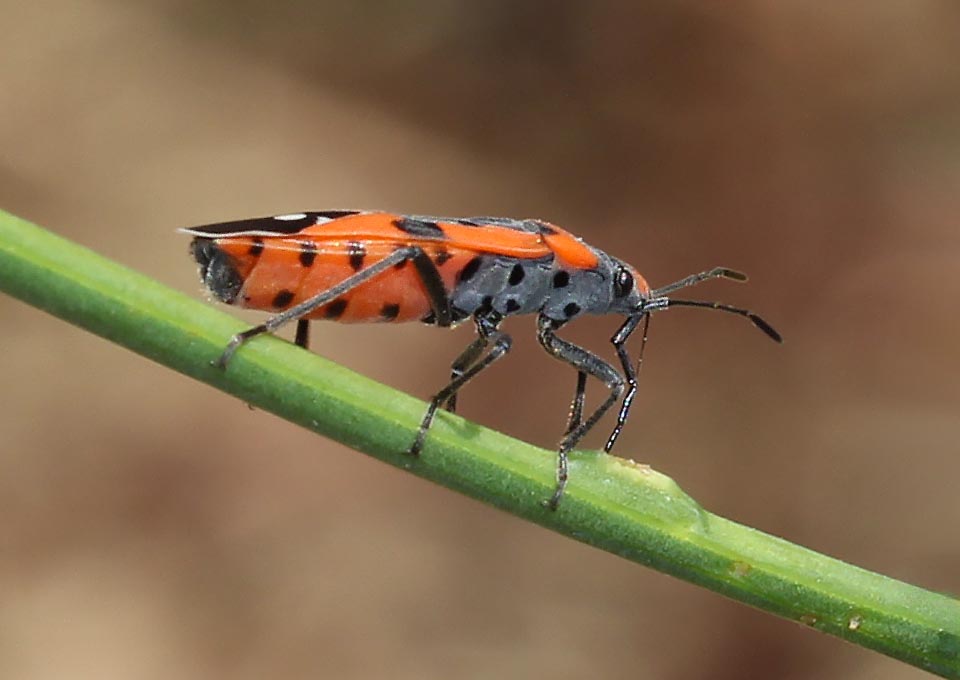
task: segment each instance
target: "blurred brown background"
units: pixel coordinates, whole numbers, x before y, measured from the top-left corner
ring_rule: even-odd
[[[636,265],[655,286],[718,263],[749,271],[750,285],[711,284],[695,294],[761,310],[788,338],[780,348],[735,318],[683,309],[654,319],[638,404],[618,451],[667,473],[713,511],[855,563],[933,589],[960,592],[960,384],[960,229],[960,5],[951,0],[883,0],[840,2],[472,2],[452,0],[377,3],[0,0],[0,205],[193,295],[202,296],[179,226],[307,209],[362,207],[431,214],[536,216],[555,221]],[[0,416],[0,676],[14,678],[372,677],[908,678],[923,673],[541,530],[323,440],[7,298],[0,298],[5,397]],[[518,341],[514,355],[463,394],[464,415],[548,447],[559,437],[574,374],[543,355],[525,318],[508,323]],[[471,331],[324,325],[315,330],[320,353],[424,398],[440,385]],[[576,323],[567,336],[603,350],[618,320],[601,318]]]

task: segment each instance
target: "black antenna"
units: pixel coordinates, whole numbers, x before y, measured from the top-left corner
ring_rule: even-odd
[[[704,281],[715,278],[723,278],[745,283],[748,279],[747,275],[739,271],[723,267],[715,267],[715,268],[692,275],[686,277],[680,280],[649,292],[649,297],[654,298],[660,298],[665,296],[670,293],[680,289],[692,286]]]
[[[688,276],[673,283],[650,291],[645,299],[641,303],[638,311],[642,313],[665,309],[671,306],[684,306],[708,308],[735,314],[745,317],[775,342],[782,343],[782,337],[773,327],[758,315],[748,310],[716,302],[684,300],[676,300],[665,297],[670,293],[683,288],[689,287],[710,279],[723,278],[741,282],[747,281],[747,275],[739,271],[724,267],[715,267],[711,269]]]
[[[664,297],[655,297],[644,302],[641,309],[645,311],[655,311],[673,306],[701,307],[735,314],[746,318],[775,342],[782,343],[782,336],[768,323],[758,315],[748,310],[717,302],[672,299]]]

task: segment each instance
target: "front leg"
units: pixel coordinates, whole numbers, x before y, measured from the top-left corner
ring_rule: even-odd
[[[554,493],[544,504],[551,510],[557,510],[568,480],[568,454],[624,393],[625,380],[612,366],[596,355],[583,348],[556,336],[554,332],[561,327],[564,322],[553,320],[541,314],[538,318],[538,339],[540,343],[549,354],[569,364],[582,373],[593,376],[604,383],[610,391],[607,397],[586,420],[567,432],[561,441],[558,450],[556,485]]]
[[[574,396],[571,402],[567,423],[564,434],[567,435],[575,429],[581,424],[585,394],[587,374],[582,371],[578,371],[577,383]]]

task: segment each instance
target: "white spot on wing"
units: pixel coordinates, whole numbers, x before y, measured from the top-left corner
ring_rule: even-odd
[[[273,219],[284,221],[292,221],[305,219],[307,217],[306,213],[292,213],[294,214],[279,215],[274,217]]]

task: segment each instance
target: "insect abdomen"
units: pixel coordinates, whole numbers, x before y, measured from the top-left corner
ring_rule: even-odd
[[[228,304],[271,312],[283,311],[337,285],[353,274],[387,257],[399,246],[388,242],[350,242],[333,247],[324,243],[321,251],[312,241],[244,236],[214,238],[196,237],[192,245],[193,255],[200,265],[203,281],[215,297]],[[305,318],[334,320],[344,322],[393,322],[416,321],[429,317],[432,311],[430,302],[416,269],[411,262],[402,262],[393,269],[362,284],[309,314]],[[435,263],[448,292],[457,285],[458,275],[475,256],[472,252],[438,246],[427,253]]]

